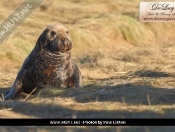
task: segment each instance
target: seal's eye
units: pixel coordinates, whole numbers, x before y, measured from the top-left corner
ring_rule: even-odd
[[[66,32],[69,36],[69,32],[67,31]]]
[[[51,33],[52,36],[56,35],[56,33],[57,32],[53,31]]]

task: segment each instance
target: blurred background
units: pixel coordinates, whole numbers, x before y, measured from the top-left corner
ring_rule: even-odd
[[[33,48],[39,36],[42,32],[48,25],[55,24],[62,24],[67,27],[70,31],[74,45],[72,52],[74,58],[81,59],[85,56],[90,55],[98,55],[102,56],[109,55],[115,55],[116,51],[122,48],[127,48],[129,49],[136,46],[141,46],[150,45],[148,46],[163,44],[173,44],[175,39],[174,34],[174,22],[166,23],[141,23],[139,20],[139,3],[142,1],[136,0],[95,0],[68,0],[64,1],[60,0],[54,0],[50,1],[46,0],[22,23],[0,46],[0,57],[1,61],[0,66],[8,66],[11,62],[16,65],[21,64],[26,57]],[[1,8],[0,21],[1,23],[14,9],[17,6],[23,1],[21,0],[16,0],[13,2],[8,2],[8,0],[1,0],[0,3]]]

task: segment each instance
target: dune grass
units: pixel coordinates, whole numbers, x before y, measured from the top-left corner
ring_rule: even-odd
[[[74,45],[72,52],[74,56],[83,56],[89,54],[95,54],[99,52],[100,49],[103,53],[110,52],[115,52],[119,48],[123,46],[137,45],[138,46],[150,45],[160,43],[172,43],[174,39],[173,35],[174,31],[171,27],[175,24],[173,23],[142,23],[138,21],[138,8],[139,0],[134,0],[133,2],[125,1],[126,2],[118,1],[114,1],[110,0],[106,2],[100,0],[98,1],[91,1],[87,0],[83,1],[73,0],[67,1],[44,1],[40,7],[28,18],[24,22],[0,47],[0,54],[7,62],[9,59],[8,54],[6,58],[6,53],[9,49],[13,51],[12,56],[19,56],[20,52],[23,60],[32,49],[36,42],[38,37],[45,28],[47,26],[51,24],[60,23],[66,26],[70,31]],[[18,1],[14,4],[4,5],[3,0],[0,4],[5,6],[1,10],[4,12],[9,13],[13,11],[14,7],[22,1]],[[164,28],[166,28],[166,32],[162,35]],[[4,18],[6,15],[1,16]],[[9,44],[7,46],[1,46]],[[15,61],[17,59],[12,59]]]

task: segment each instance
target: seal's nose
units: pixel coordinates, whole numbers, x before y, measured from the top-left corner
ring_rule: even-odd
[[[69,51],[72,47],[72,42],[67,38],[66,38],[61,41],[64,46],[64,48],[68,49]]]

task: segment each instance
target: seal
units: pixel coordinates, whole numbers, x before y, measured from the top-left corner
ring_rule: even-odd
[[[61,25],[49,25],[43,32],[39,37],[34,48],[25,60],[17,76],[9,93],[5,96],[4,100],[14,99],[16,95],[20,92],[29,93],[33,91],[34,89],[39,87],[39,83],[45,86],[51,86],[63,88],[81,88],[82,86],[82,78],[81,73],[79,69],[72,59],[70,50],[72,49],[72,43],[70,34],[67,29],[67,28]]]

